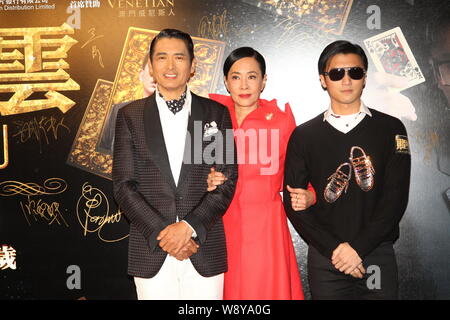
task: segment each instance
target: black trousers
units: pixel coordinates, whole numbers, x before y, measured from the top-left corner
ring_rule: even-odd
[[[308,254],[308,276],[312,299],[316,300],[394,300],[398,299],[398,277],[397,264],[392,242],[385,242],[369,254],[363,261],[363,265],[367,272],[362,279],[355,278],[342,272],[335,268],[330,259],[323,256],[313,247],[309,245]]]

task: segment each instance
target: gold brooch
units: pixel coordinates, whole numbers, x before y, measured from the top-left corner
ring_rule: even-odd
[[[273,113],[267,113],[266,115],[266,119],[269,120],[271,120],[273,116]]]

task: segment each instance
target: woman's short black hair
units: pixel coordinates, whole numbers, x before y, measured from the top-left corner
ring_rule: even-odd
[[[257,51],[254,49],[250,47],[241,47],[232,51],[225,60],[223,68],[224,76],[227,77],[229,71],[234,63],[239,60],[243,58],[249,57],[253,57],[258,63],[259,64],[262,75],[264,76],[266,72],[266,66],[264,57]]]
[[[355,54],[360,56],[362,60],[366,72],[368,68],[368,60],[366,55],[363,49],[358,45],[345,40],[339,40],[334,42],[333,42],[326,47],[322,52],[319,58],[318,65],[318,70],[319,74],[323,74],[326,70],[327,65],[332,57],[338,54]]]
[[[163,38],[176,38],[184,41],[188,50],[188,51],[191,63],[192,62],[194,58],[194,47],[192,39],[190,35],[186,33],[179,30],[173,29],[162,29],[159,34],[155,36],[151,42],[149,50],[149,55],[151,60],[154,52],[154,48],[158,40],[162,39]]]

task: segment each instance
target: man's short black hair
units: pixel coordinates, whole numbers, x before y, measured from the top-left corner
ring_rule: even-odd
[[[333,42],[326,47],[322,52],[319,58],[318,65],[318,70],[319,74],[323,74],[326,70],[327,65],[333,56],[340,54],[355,54],[360,56],[362,60],[364,68],[367,72],[368,66],[368,60],[366,55],[363,49],[358,45],[345,40],[340,40]]]
[[[155,36],[151,42],[149,50],[149,54],[150,60],[152,60],[155,44],[156,46],[157,41],[163,38],[176,38],[184,41],[188,50],[188,51],[191,63],[192,62],[194,58],[194,47],[192,39],[190,35],[182,31],[174,29],[164,29],[160,31],[160,33],[156,36]]]

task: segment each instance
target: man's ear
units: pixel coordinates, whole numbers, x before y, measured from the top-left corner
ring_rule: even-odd
[[[319,79],[322,87],[324,91],[325,90],[326,92],[327,88],[325,77],[324,75],[319,75]]]
[[[148,69],[150,76],[154,77],[153,76],[153,70],[151,60],[149,56],[148,63]]]
[[[190,74],[191,72],[191,76],[192,78],[195,73],[196,67],[197,62],[195,58],[192,60]]]

